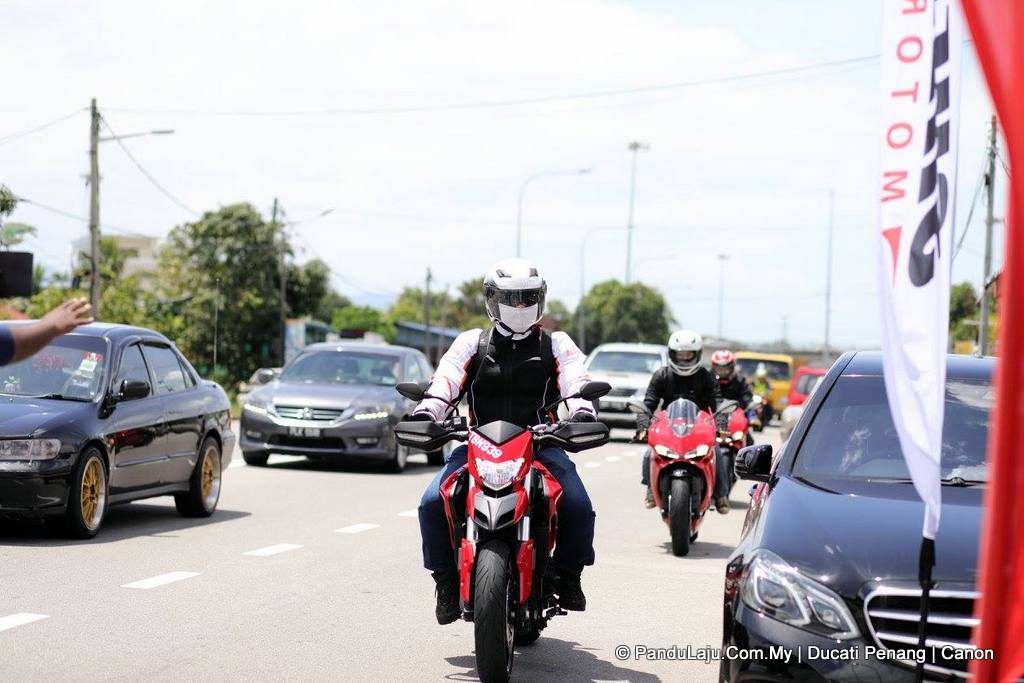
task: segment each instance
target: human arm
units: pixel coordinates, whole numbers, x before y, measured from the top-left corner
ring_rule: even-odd
[[[567,397],[576,394],[591,379],[584,366],[585,356],[566,332],[555,332],[551,335],[552,349],[556,365],[558,387],[561,397]],[[587,419],[584,415],[596,419],[593,403],[582,398],[568,399],[566,403],[569,414],[578,421]]]
[[[0,338],[0,365],[21,361],[35,354],[57,337],[70,332],[80,325],[93,322],[92,309],[86,300],[78,298],[66,301],[44,315],[40,320],[22,325],[3,326]]]
[[[426,393],[453,402],[458,399],[467,380],[467,369],[478,349],[482,329],[472,329],[460,334],[441,358]],[[448,407],[443,401],[431,398],[426,398],[418,404],[413,413],[414,419],[424,419],[423,416],[428,416],[435,421],[443,419]]]

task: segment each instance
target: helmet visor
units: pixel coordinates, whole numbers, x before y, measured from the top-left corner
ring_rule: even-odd
[[[539,289],[515,290],[503,290],[495,288],[489,288],[487,295],[488,303],[507,306],[514,308],[528,308],[532,306],[539,306],[542,304],[544,295],[543,290]]]
[[[713,364],[713,370],[717,377],[721,379],[727,379],[733,374],[733,364]]]
[[[687,364],[695,362],[699,357],[697,352],[685,350],[681,351],[669,350],[669,356],[672,362],[679,364]]]

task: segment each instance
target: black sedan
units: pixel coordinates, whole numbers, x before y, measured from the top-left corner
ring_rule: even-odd
[[[739,477],[760,482],[754,488],[740,542],[728,561],[725,583],[724,652],[745,655],[721,660],[722,681],[914,680],[914,666],[922,661],[931,680],[964,678],[969,659],[980,654],[970,648],[971,629],[978,623],[973,617],[981,505],[986,479],[986,442],[993,397],[991,359],[948,356],[942,456],[943,512],[936,544],[937,561],[926,629],[927,648],[917,649],[921,593],[917,578],[923,507],[910,480],[889,411],[879,354],[849,353],[840,358],[823,379],[779,455],[773,459],[770,445],[755,445],[740,452],[736,467]]]
[[[0,516],[11,518],[56,518],[71,537],[89,538],[98,533],[109,505],[149,497],[173,494],[178,511],[185,516],[205,517],[213,514],[219,498],[222,469],[227,466],[234,444],[227,396],[217,384],[202,379],[168,339],[148,329],[97,323],[78,328],[74,333],[60,337],[27,360],[0,369]]]
[[[433,370],[423,353],[408,347],[360,342],[328,342],[309,346],[286,367],[278,378],[252,391],[243,406],[240,442],[245,462],[251,465],[265,465],[271,452],[320,459],[352,456],[380,461],[392,472],[403,472],[410,450],[395,441],[393,427],[409,413],[415,404],[395,392],[395,384],[406,381],[421,382],[430,378]],[[441,464],[442,454],[427,454],[430,464]]]

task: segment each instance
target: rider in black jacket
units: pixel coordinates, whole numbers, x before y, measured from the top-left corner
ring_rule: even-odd
[[[637,440],[646,440],[646,431],[650,415],[680,398],[691,400],[702,410],[715,411],[717,402],[721,397],[719,384],[714,375],[701,365],[703,342],[701,335],[691,330],[681,330],[672,334],[668,343],[669,363],[655,372],[651,379],[644,399],[647,415],[638,416]],[[716,467],[725,477],[718,476],[715,487],[716,508],[723,514],[728,513],[728,482],[726,465],[719,456]],[[645,505],[652,509],[655,505],[650,479],[650,449],[643,457],[641,482],[646,488]]]

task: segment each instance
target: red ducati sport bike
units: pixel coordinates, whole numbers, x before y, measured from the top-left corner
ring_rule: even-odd
[[[401,395],[416,401],[435,397],[449,405],[448,415],[442,422],[402,421],[394,427],[398,443],[430,452],[453,440],[468,441],[467,464],[441,482],[440,489],[460,577],[460,597],[463,618],[474,623],[477,672],[482,681],[507,681],[511,675],[515,646],[533,643],[553,616],[565,614],[545,576],[555,544],[561,486],[545,467],[533,459],[537,450],[552,445],[573,453],[607,444],[610,430],[601,422],[575,423],[554,421],[553,408],[568,398],[596,399],[611,391],[607,382],[589,382],[576,394],[544,409],[553,421],[526,429],[502,420],[470,427],[452,403],[425,393],[427,386],[405,382],[396,387]]]

